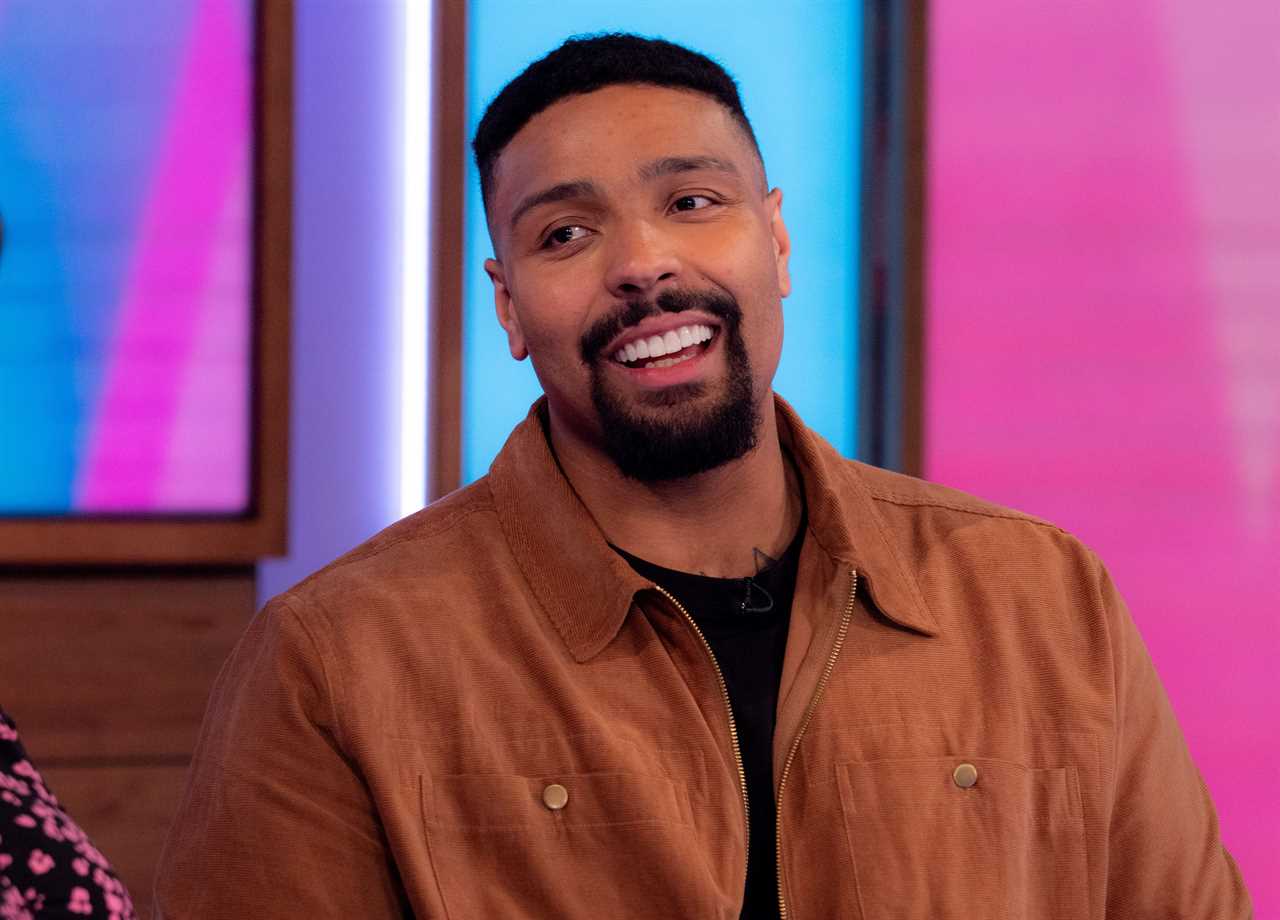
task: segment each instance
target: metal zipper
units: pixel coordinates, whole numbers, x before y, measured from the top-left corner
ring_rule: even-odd
[[[705,635],[693,618],[679,601],[670,592],[655,583],[654,588],[667,598],[686,619],[702,643],[714,668],[726,707],[734,756],[739,777],[744,813],[744,881],[749,862],[750,838],[750,812],[744,764],[740,749],[738,733],[726,682],[717,660]]]
[[[832,650],[818,684],[784,764],[779,784],[776,805],[776,830],[775,834],[778,900],[781,920],[787,920],[788,912],[784,891],[782,861],[782,802],[789,773],[802,738],[816,710],[819,701],[822,696],[846,637],[851,618],[857,590],[858,577],[856,569],[851,571],[850,593]]]

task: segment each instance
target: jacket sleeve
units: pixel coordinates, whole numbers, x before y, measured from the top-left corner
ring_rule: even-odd
[[[405,916],[401,892],[370,797],[352,760],[344,754],[333,691],[312,633],[285,596],[272,601],[258,614],[224,666],[214,686],[180,807],[169,835],[156,880],[156,918],[385,918]]]
[[[1192,760],[1166,694],[1127,607],[1101,564],[1097,564],[1100,601],[1111,636],[1116,706],[1116,728],[1113,796],[1110,813],[1108,875],[1106,882],[1107,917],[1128,920],[1246,920],[1254,915],[1237,865],[1221,843],[1216,812],[1201,776]]]

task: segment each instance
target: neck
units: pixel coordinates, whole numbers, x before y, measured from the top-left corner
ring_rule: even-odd
[[[599,448],[576,437],[567,426],[558,425],[554,411],[550,417],[551,438],[560,466],[608,541],[636,556],[666,568],[712,576],[737,578],[756,574],[756,549],[778,559],[787,548],[801,520],[803,506],[801,485],[780,444],[772,399],[763,410],[757,446],[742,457],[708,472],[678,480],[650,483],[627,478]]]

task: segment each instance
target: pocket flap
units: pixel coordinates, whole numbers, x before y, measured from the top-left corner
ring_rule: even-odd
[[[690,812],[685,791],[666,777],[618,771],[571,774],[552,774],[536,777],[501,774],[459,774],[424,777],[423,799],[424,819],[428,824],[458,828],[491,829],[609,825],[652,822],[689,824]]]
[[[1081,810],[1074,770],[1070,767],[1034,769],[1004,759],[957,756],[846,763],[842,768],[841,792],[846,810],[853,814],[904,812],[943,808],[978,808],[1003,814],[1007,818],[1021,817],[1035,821],[1051,822],[1080,817]]]

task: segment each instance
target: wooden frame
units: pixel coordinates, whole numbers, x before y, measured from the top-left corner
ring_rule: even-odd
[[[864,4],[864,149],[859,377],[859,456],[870,463],[919,476],[922,470],[925,320],[924,295],[927,87],[927,0],[905,0],[889,3],[870,0]]]
[[[254,316],[252,410],[251,511],[243,517],[225,518],[200,516],[144,519],[108,516],[0,520],[0,565],[169,564],[250,563],[265,555],[285,552],[289,405],[289,337],[291,242],[293,0],[259,0],[256,6],[255,217]]]
[[[467,143],[466,132],[467,88],[467,0],[433,0],[432,98],[431,209],[429,280],[431,311],[429,319],[430,332],[428,426],[430,451],[429,464],[428,501],[433,501],[456,489],[461,483],[462,448],[461,444],[462,406],[464,232]]]

